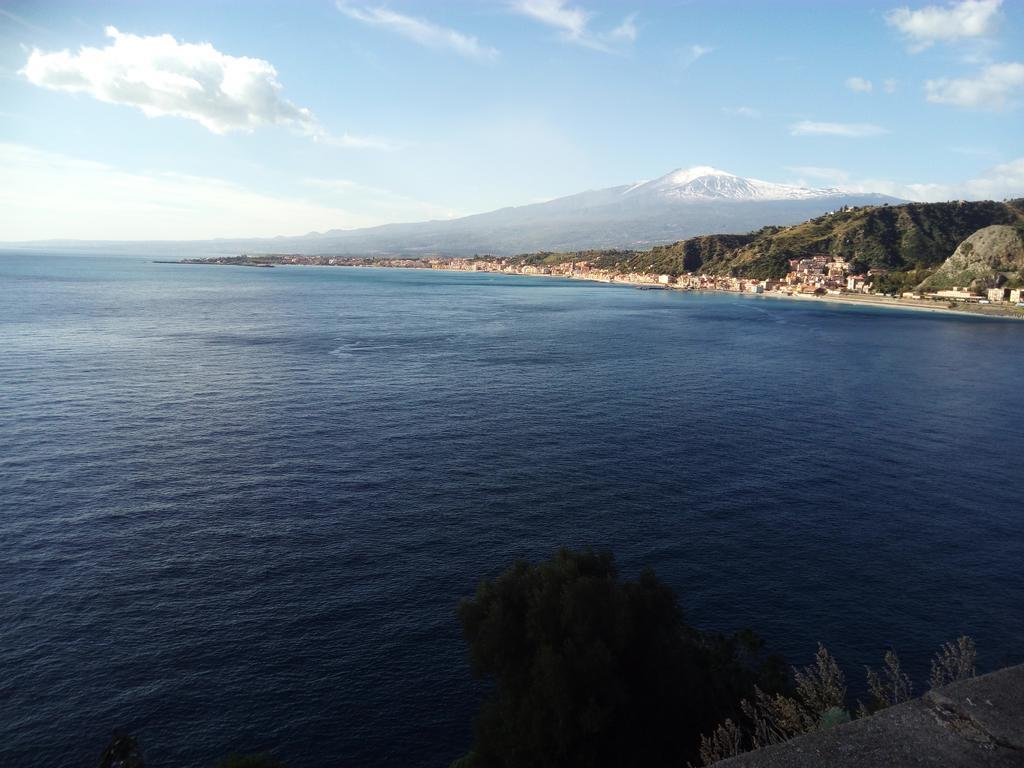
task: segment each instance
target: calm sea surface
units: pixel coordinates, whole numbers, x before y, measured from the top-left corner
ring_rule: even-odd
[[[725,631],[751,626],[794,663],[807,664],[820,640],[841,660],[854,690],[863,688],[863,666],[895,647],[922,687],[933,651],[962,632],[976,637],[985,670],[1024,658],[1024,324],[726,295],[691,295],[537,278],[395,270],[176,266],[139,260],[0,254],[0,765],[91,766],[116,727],[140,736],[151,767],[200,766],[233,751],[275,750],[291,768],[342,766],[444,767],[468,747],[481,690],[470,676],[454,611],[457,600],[518,557],[544,558],[559,545],[610,547],[630,578],[648,564],[677,589],[691,624]]]

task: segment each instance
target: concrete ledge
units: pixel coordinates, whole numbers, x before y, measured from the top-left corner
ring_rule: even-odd
[[[936,689],[915,700],[886,709],[875,715],[716,763],[716,768],[890,768],[914,767],[957,768],[1024,768],[1024,664]]]

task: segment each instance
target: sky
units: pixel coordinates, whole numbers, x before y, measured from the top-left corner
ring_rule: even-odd
[[[704,0],[599,2],[595,0],[297,0],[287,3],[250,0],[159,3],[0,0],[0,241],[47,239],[189,239],[285,235],[459,216],[662,176],[675,168],[708,165],[750,178],[891,194],[916,201],[1024,197],[1024,0],[959,0],[944,3]]]

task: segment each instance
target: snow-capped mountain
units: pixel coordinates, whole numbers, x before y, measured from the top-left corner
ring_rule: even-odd
[[[842,196],[842,192],[836,188],[820,189],[794,186],[741,177],[707,166],[699,166],[687,169],[677,169],[657,179],[632,185],[623,194],[631,196],[653,195],[666,199],[691,200],[704,199],[743,201],[766,200],[802,200]]]
[[[564,251],[607,248],[642,249],[702,234],[750,232],[766,225],[792,225],[846,205],[875,205],[904,202],[878,194],[852,194],[833,189],[813,189],[744,178],[706,166],[675,170],[654,180],[583,192],[543,202],[448,220],[395,224],[352,230],[335,230],[296,237],[221,240],[184,243],[130,244],[131,252],[172,253],[176,255],[251,252],[326,254],[362,256],[470,256],[476,254],[508,255],[536,251]],[[107,252],[117,248],[116,244],[104,243]]]

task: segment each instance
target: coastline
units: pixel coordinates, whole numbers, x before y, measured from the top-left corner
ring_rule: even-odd
[[[842,305],[856,305],[890,309],[989,319],[1024,320],[1024,310],[1018,311],[1014,308],[993,305],[961,304],[956,310],[945,306],[937,306],[938,302],[887,297],[864,294],[846,294],[818,296],[794,293],[790,294],[772,291],[756,294],[716,289],[682,289],[667,285],[610,280],[559,274],[527,274],[480,270],[473,271],[439,268],[432,268],[428,271],[447,272],[465,274],[483,274],[530,278],[558,278],[566,280],[626,287],[642,290],[652,290],[676,293],[711,293],[780,300],[806,301]],[[406,269],[402,267],[380,267],[366,266],[372,269],[388,268],[393,269]],[[304,265],[284,265],[289,266],[308,266]]]
[[[756,294],[710,288],[704,289],[677,288],[670,285],[663,285],[599,279],[566,275],[522,274],[512,274],[521,277],[558,278],[569,280],[636,288],[640,290],[652,290],[685,293],[715,293],[755,298],[770,298],[776,300],[806,301],[824,303],[869,306],[881,308],[942,314],[962,317],[966,316],[993,319],[1024,320],[1024,311],[1008,306],[968,304],[960,304],[956,309],[945,306],[938,306],[939,302],[888,297],[865,294],[836,294],[821,296],[795,293],[791,294],[774,291],[768,291]],[[465,274],[466,270],[437,269],[432,271],[461,272]],[[484,274],[510,274],[501,272],[491,272],[480,270]]]
[[[434,272],[446,272],[464,274],[480,274],[530,278],[559,278],[565,280],[635,288],[641,290],[653,290],[684,293],[714,293],[729,294],[753,298],[764,298],[843,305],[850,305],[978,318],[1024,321],[1024,311],[1010,306],[967,304],[961,304],[956,308],[938,306],[939,302],[911,299],[895,298],[866,294],[830,294],[823,296],[773,291],[766,291],[758,294],[712,288],[678,288],[671,285],[560,274],[521,273],[479,269],[475,270],[453,269],[441,267],[411,267],[387,265],[357,264],[224,264],[188,260],[182,261],[156,261],[152,263],[165,263],[220,266],[340,267],[378,269],[423,269]]]
[[[775,299],[779,299],[877,307],[885,309],[894,309],[943,314],[963,317],[967,316],[994,319],[1024,320],[1024,312],[1010,307],[1001,307],[993,305],[963,305],[955,309],[944,306],[934,306],[938,303],[922,300],[901,299],[856,294],[815,296],[795,294],[789,295],[776,292],[766,292],[755,295]]]

